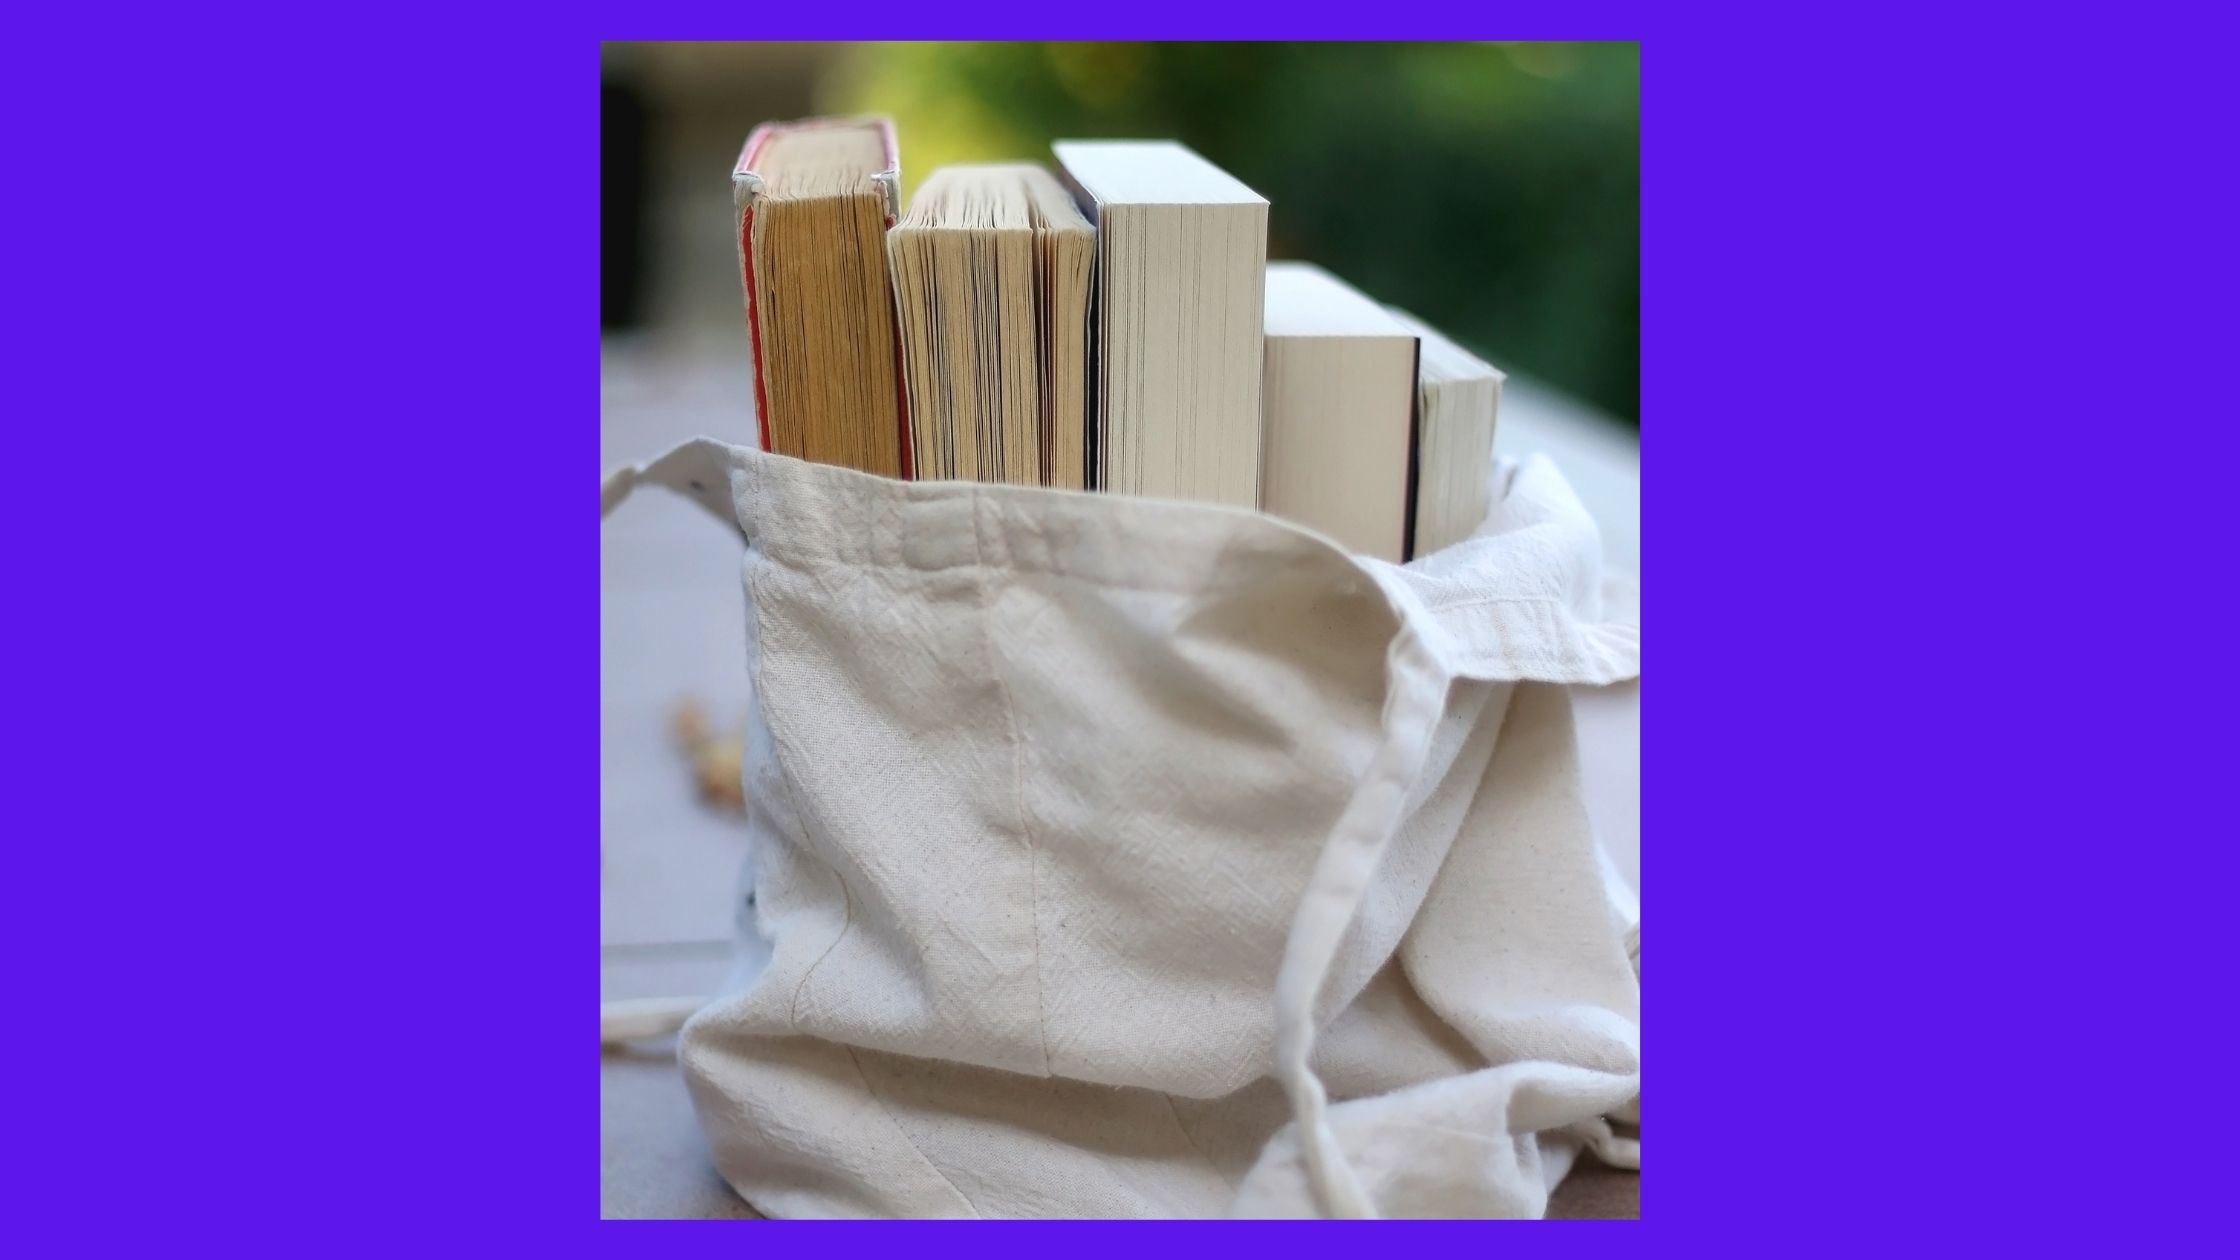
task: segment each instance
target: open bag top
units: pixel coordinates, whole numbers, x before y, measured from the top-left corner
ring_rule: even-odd
[[[1568,686],[1616,684],[1639,674],[1632,588],[1604,580],[1594,523],[1545,460],[1497,464],[1489,517],[1473,537],[1405,567],[1349,556],[1326,538],[1258,513],[1194,504],[972,483],[904,483],[700,439],[602,482],[603,514],[645,483],[685,494],[742,535],[753,697],[745,761],[759,932],[771,960],[686,1025],[682,1061],[719,1170],[758,1209],[780,1216],[1536,1215],[1580,1148],[1638,1161],[1601,1118],[1638,1101],[1638,904],[1598,848],[1581,799]]]

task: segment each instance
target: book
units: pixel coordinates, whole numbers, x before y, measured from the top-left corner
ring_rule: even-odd
[[[1492,452],[1505,374],[1405,312],[1392,308],[1393,315],[1420,338],[1416,449],[1418,466],[1414,536],[1411,557],[1426,555],[1469,537],[1485,519],[1490,507]]]
[[[1206,501],[1249,508],[1260,506],[1262,321],[1268,201],[1219,168],[1173,141],[1066,141],[1053,145],[1061,171],[1097,232],[1097,306],[1089,457],[1097,487],[1109,492]]]
[[[1032,163],[943,166],[927,178],[887,236],[910,417],[914,475],[921,480],[954,478],[1079,489],[1086,486],[1089,329],[1095,232],[1056,177]]]
[[[1414,527],[1419,338],[1416,331],[1382,306],[1315,265],[1281,261],[1266,266],[1264,510],[1327,535],[1351,552],[1401,563],[1411,556]]]
[[[817,119],[762,125],[749,138],[733,171],[734,206],[762,446],[765,450],[890,476],[909,476],[907,428],[883,235],[897,213],[899,167],[892,123],[885,119]]]

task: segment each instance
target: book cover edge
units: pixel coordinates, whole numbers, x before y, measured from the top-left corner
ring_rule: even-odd
[[[759,448],[767,452],[773,450],[753,266],[752,231],[754,205],[764,192],[764,182],[753,166],[769,139],[780,131],[833,126],[873,126],[880,135],[884,167],[869,178],[881,198],[884,226],[890,231],[899,217],[899,146],[892,118],[881,115],[822,117],[760,124],[751,131],[732,170],[733,201],[738,220],[739,250],[754,383]],[[914,480],[909,407],[898,328],[893,339],[897,395],[900,480]],[[889,277],[889,298],[892,303],[892,281]]]

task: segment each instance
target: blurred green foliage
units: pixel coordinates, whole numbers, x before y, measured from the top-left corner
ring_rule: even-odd
[[[1047,161],[1053,138],[1170,137],[1183,141],[1271,199],[1270,257],[1315,260],[1378,299],[1410,309],[1499,365],[1543,379],[1626,419],[1638,418],[1638,46],[1633,44],[1027,43],[926,43],[856,45],[824,87],[821,109],[893,114],[901,137],[906,195],[933,167],[955,161],[1032,157]]]

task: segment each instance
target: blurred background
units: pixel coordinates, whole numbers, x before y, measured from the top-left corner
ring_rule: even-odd
[[[719,322],[738,331],[741,295],[732,248],[728,172],[755,123],[825,113],[886,113],[897,121],[905,199],[934,167],[951,162],[1026,158],[1048,162],[1053,138],[1177,138],[1270,198],[1269,257],[1314,260],[1378,299],[1408,308],[1505,369],[1533,378],[1630,425],[1638,422],[1638,46],[1631,44],[1464,43],[971,43],[612,43],[602,47],[603,327],[659,336]]]

